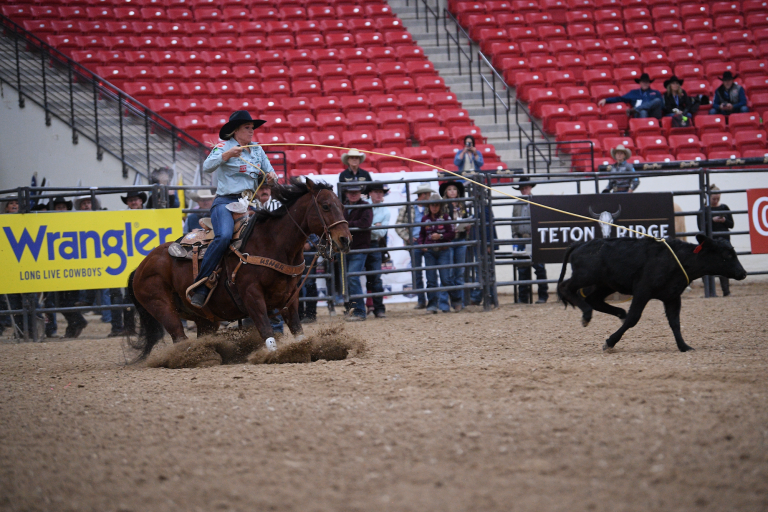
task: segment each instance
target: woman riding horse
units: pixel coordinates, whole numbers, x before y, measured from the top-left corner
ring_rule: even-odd
[[[215,146],[203,164],[203,172],[210,173],[217,171],[217,194],[211,209],[211,221],[215,236],[208,248],[201,263],[198,281],[207,278],[215,270],[226,251],[234,229],[234,219],[227,205],[238,202],[243,193],[247,193],[256,189],[260,180],[267,179],[270,184],[275,184],[277,177],[268,159],[261,147],[242,148],[252,144],[254,130],[267,122],[259,119],[254,120],[247,111],[234,111],[229,120],[221,129],[218,136],[224,141]],[[206,285],[199,286],[190,301],[194,307],[203,308],[210,290]]]

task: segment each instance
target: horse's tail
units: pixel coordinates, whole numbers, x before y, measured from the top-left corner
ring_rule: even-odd
[[[135,295],[133,285],[135,270],[129,276],[127,288],[127,296],[134,305],[139,315],[138,337],[136,339],[128,338],[128,343],[131,347],[139,352],[132,363],[140,362],[146,358],[154,347],[164,336],[164,329],[161,323],[151,315],[147,309],[139,303]]]
[[[564,257],[563,263],[557,286],[557,291],[558,297],[567,310],[568,304],[575,308],[575,305],[571,301],[567,299],[565,295],[562,291],[563,282],[569,260],[570,256],[572,252],[576,247],[576,245],[571,245],[573,246],[569,247]]]

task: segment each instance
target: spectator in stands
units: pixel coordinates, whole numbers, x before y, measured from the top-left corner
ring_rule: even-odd
[[[633,165],[628,160],[631,156],[631,150],[620,144],[611,150],[611,157],[617,162],[610,167],[610,172],[622,173],[635,172]],[[611,179],[607,187],[601,192],[606,193],[616,192],[619,193],[632,193],[638,187],[640,182],[637,177],[620,177],[622,178]]]
[[[318,292],[316,279],[314,276],[317,272],[317,267],[309,268],[314,258],[314,254],[311,255],[306,253],[315,251],[320,238],[314,234],[310,234],[308,240],[304,245],[304,253],[305,265],[310,275],[305,282],[300,295],[301,298],[314,299],[318,298]],[[298,312],[301,323],[307,324],[316,322],[317,312],[317,300],[308,300],[306,301],[299,301],[298,306]]]
[[[691,125],[691,119],[697,112],[700,105],[700,101],[698,96],[694,98],[690,97],[682,87],[684,81],[674,75],[663,83],[666,89],[664,96],[663,116],[672,117],[672,123],[674,127],[686,127]]]
[[[13,194],[0,199],[0,212],[8,214],[13,214],[19,212],[19,204],[17,195]]]
[[[363,153],[355,149],[350,149],[348,152],[341,155],[341,160],[345,170],[340,173],[338,179],[340,183],[364,181],[369,182],[373,180],[369,172],[361,168],[360,165],[365,161],[366,155]],[[344,200],[345,190],[349,189],[342,189],[341,193],[342,195],[341,199]]]
[[[370,228],[373,220],[373,212],[371,207],[366,208],[345,208],[344,214],[350,228],[357,228],[361,231],[355,231],[350,246],[351,250],[370,248],[371,234]],[[352,300],[346,304],[347,321],[362,321],[366,320],[367,313],[364,299],[360,298]],[[345,273],[362,272],[364,268],[367,254],[362,253],[350,253],[345,257],[346,263]],[[362,199],[361,195],[363,188],[362,184],[344,188],[346,198],[342,204],[347,205],[369,205],[366,201]],[[361,276],[347,276],[347,290],[350,295],[362,295]]]
[[[710,111],[711,115],[721,114],[726,116],[735,113],[744,113],[749,111],[745,89],[734,81],[739,75],[734,75],[729,71],[725,71],[721,77],[722,85],[716,89],[713,103],[713,107]]]
[[[385,185],[374,181],[367,187],[366,191],[373,205],[373,212],[372,227],[380,227],[380,229],[371,229],[371,248],[378,247],[382,250],[370,253],[366,257],[365,271],[381,271],[384,252],[387,246],[387,229],[381,227],[389,225],[390,217],[389,207],[376,205],[383,205],[384,198],[391,190]],[[368,293],[383,293],[382,279],[380,274],[366,276],[366,286]],[[383,296],[371,297],[371,311],[376,318],[386,318],[385,307],[383,303]]]
[[[207,210],[209,211],[216,196],[208,189],[204,189],[196,193],[190,193],[189,195],[191,199],[195,201],[197,205],[195,209],[200,210]],[[188,214],[184,227],[184,232],[185,234],[195,229],[199,229],[201,227],[199,223],[202,218],[210,215],[210,213],[204,214],[196,212]]]
[[[712,236],[722,238],[730,241],[730,237],[729,230],[734,227],[734,223],[732,215],[728,206],[721,203],[721,194],[712,192],[718,192],[721,190],[713,183],[710,187],[710,209],[712,213]],[[726,297],[730,295],[729,280],[727,277],[719,276],[723,296]],[[709,287],[710,291],[709,296],[716,296],[714,281],[709,275],[704,278],[705,287]],[[701,214],[697,216],[697,221],[699,230],[706,232],[706,221],[705,214]]]
[[[166,186],[170,185],[174,175],[175,174],[173,170],[167,167],[161,167],[153,170],[150,174],[149,182],[153,185],[157,184]],[[168,200],[166,208],[179,208],[180,202],[175,190],[168,190]],[[149,209],[155,208],[154,199],[154,194],[151,194],[146,203],[146,208]]]
[[[662,116],[662,109],[664,104],[662,94],[658,91],[651,89],[651,79],[647,73],[642,73],[640,77],[634,81],[640,85],[640,88],[632,90],[625,95],[606,98],[599,101],[598,105],[602,107],[606,104],[618,103],[622,102],[630,105],[628,112],[629,115],[642,118],[653,117],[660,120]]]
[[[514,204],[513,211],[513,217],[517,218],[524,217],[529,218],[524,223],[512,225],[512,230],[513,238],[531,238],[530,207],[530,203]],[[518,266],[518,274],[520,280],[531,280],[531,268],[534,269],[537,280],[547,280],[547,274],[545,264],[531,262],[531,266],[525,265]],[[520,195],[529,199],[532,198],[532,190],[536,185],[536,183],[532,183],[527,176],[521,176],[518,180],[518,185],[512,187],[520,191]],[[530,302],[532,291],[532,285],[521,285],[519,288],[519,293],[517,302],[526,304]],[[538,285],[538,297],[537,304],[542,304],[547,302],[548,298],[548,285],[544,283]],[[526,244],[517,244],[517,250],[526,251]]]
[[[426,268],[427,282],[427,288],[438,288],[438,272],[440,277],[440,286],[445,287],[453,286],[452,274],[450,269],[445,268],[435,269],[430,267],[446,265],[450,264],[451,252],[449,247],[430,248],[429,245],[440,244],[453,241],[455,234],[453,224],[442,224],[441,222],[450,221],[451,217],[444,209],[441,196],[436,193],[429,198],[428,210],[423,217],[418,242],[424,255],[424,264]],[[439,292],[427,292],[428,299],[427,312],[436,314],[439,307],[444,312],[449,312],[451,307],[439,304]],[[457,290],[452,290],[448,292],[451,304],[457,313],[463,309],[461,292]]]
[[[426,185],[422,185],[415,192],[417,199],[417,203],[423,203],[407,206],[405,205],[400,208],[396,224],[417,224],[421,223],[423,215],[427,212],[424,203],[436,192]],[[418,243],[421,226],[415,226],[413,227],[399,227],[395,229],[396,233],[403,239],[405,245],[414,245]],[[417,268],[422,267],[423,259],[423,252],[414,248],[411,252],[411,268]],[[414,290],[418,290],[423,289],[422,270],[412,272],[413,281],[412,285]],[[424,293],[418,291],[417,296],[417,305],[415,309],[422,309],[426,308],[426,299]]]
[[[75,210],[80,211],[87,211],[100,210],[101,208],[98,199],[89,195],[82,195],[74,198],[74,206]]]
[[[142,191],[129,191],[126,195],[120,197],[123,202],[127,205],[129,209],[143,209],[145,204],[147,200],[147,194]]]
[[[256,200],[251,205],[257,209],[271,211],[275,211],[282,206],[280,202],[271,197],[271,185],[265,181],[258,190],[256,194]]]
[[[467,135],[464,140],[464,147],[455,155],[454,162],[460,172],[479,171],[484,164],[484,161],[482,153],[476,149],[475,138],[471,135]]]
[[[456,201],[444,204],[444,208],[452,220],[468,219],[470,217],[464,200],[457,200],[465,197],[465,187],[463,182],[459,180],[451,180],[441,184],[439,188],[439,193],[443,199],[457,199]],[[450,260],[450,264],[464,265],[466,262],[466,257],[467,245],[458,245],[450,248],[451,255]],[[455,233],[454,242],[465,242],[470,228],[472,224],[452,224]],[[460,286],[465,284],[465,268],[461,267],[456,267],[449,270],[452,276],[452,280],[455,286]],[[441,294],[441,301],[447,301],[447,294]],[[461,291],[462,298],[465,293]]]

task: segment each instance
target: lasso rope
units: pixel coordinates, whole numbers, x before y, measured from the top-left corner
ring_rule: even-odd
[[[428,166],[479,186],[486,189],[517,200],[523,201],[529,204],[560,213],[589,221],[608,225],[626,230],[645,237],[651,238],[666,245],[678,264],[686,278],[687,284],[690,284],[690,280],[686,271],[674,251],[664,238],[658,238],[645,233],[609,222],[566,211],[549,206],[543,205],[522,197],[516,196],[473,180],[467,177],[443,168],[436,165],[418,161],[410,158],[382,153],[369,150],[358,150],[357,151],[370,154],[395,158],[406,161]],[[326,145],[299,143],[268,143],[266,144],[256,144],[240,146],[242,148],[257,147],[280,146],[294,146],[315,147],[348,151],[353,148]]]

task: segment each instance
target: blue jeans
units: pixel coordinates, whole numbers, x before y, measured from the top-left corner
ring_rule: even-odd
[[[653,117],[661,120],[662,114],[662,110],[663,102],[661,98],[655,98],[649,101],[644,101],[637,107],[635,107],[636,112],[637,110],[639,118],[644,118]]]
[[[419,249],[415,249],[411,251],[411,268],[417,268],[422,266],[424,261],[423,252]],[[412,273],[413,285],[413,290],[423,289],[423,284],[422,271],[420,270]],[[417,293],[417,299],[419,304],[426,304],[425,293]]]
[[[439,272],[441,286],[445,287],[454,286],[451,269],[436,269],[428,268],[438,265],[447,265],[451,263],[452,251],[446,249],[444,250],[428,250],[423,252],[425,265],[427,268],[426,272],[427,278],[427,288],[434,288],[438,287],[437,277]],[[438,307],[445,312],[451,309],[445,304],[439,304],[439,292],[427,292],[428,303],[426,307]],[[461,295],[458,290],[453,290],[448,293],[452,304],[456,304],[461,302]]]
[[[346,270],[347,274],[351,272],[361,272],[364,270],[367,254],[350,254],[345,257]],[[362,294],[361,276],[351,276],[347,275],[347,284],[349,296]],[[365,299],[359,298],[350,301],[349,305],[350,309],[354,307],[352,314],[365,319],[367,315],[365,303]]]
[[[215,235],[214,239],[210,243],[202,261],[197,279],[199,280],[209,276],[216,268],[226,252],[229,245],[234,227],[234,221],[231,212],[226,209],[226,205],[238,201],[238,195],[229,195],[227,196],[217,196],[211,208],[211,220]],[[206,286],[197,287],[197,291],[204,291],[207,296],[208,290]]]
[[[381,271],[382,265],[382,252],[374,252],[367,255],[365,267],[366,271]],[[368,293],[379,293],[383,292],[383,285],[381,275],[380,274],[366,276],[366,286]],[[372,297],[374,313],[385,313],[385,307],[383,303],[383,296]]]
[[[719,114],[724,115],[728,115],[734,113],[744,113],[749,112],[749,110],[748,106],[744,106],[737,109],[736,108],[728,112],[723,111],[718,108],[712,108],[709,113],[711,115],[715,115]]]
[[[464,264],[466,261],[466,256],[467,246],[457,246],[448,249],[451,253],[451,264]],[[465,284],[465,267],[457,267],[450,270],[454,287],[455,286],[460,286]],[[448,292],[440,292],[440,303],[441,309],[448,305],[449,297]],[[464,292],[459,289],[459,293],[462,298],[461,302],[463,303]]]

